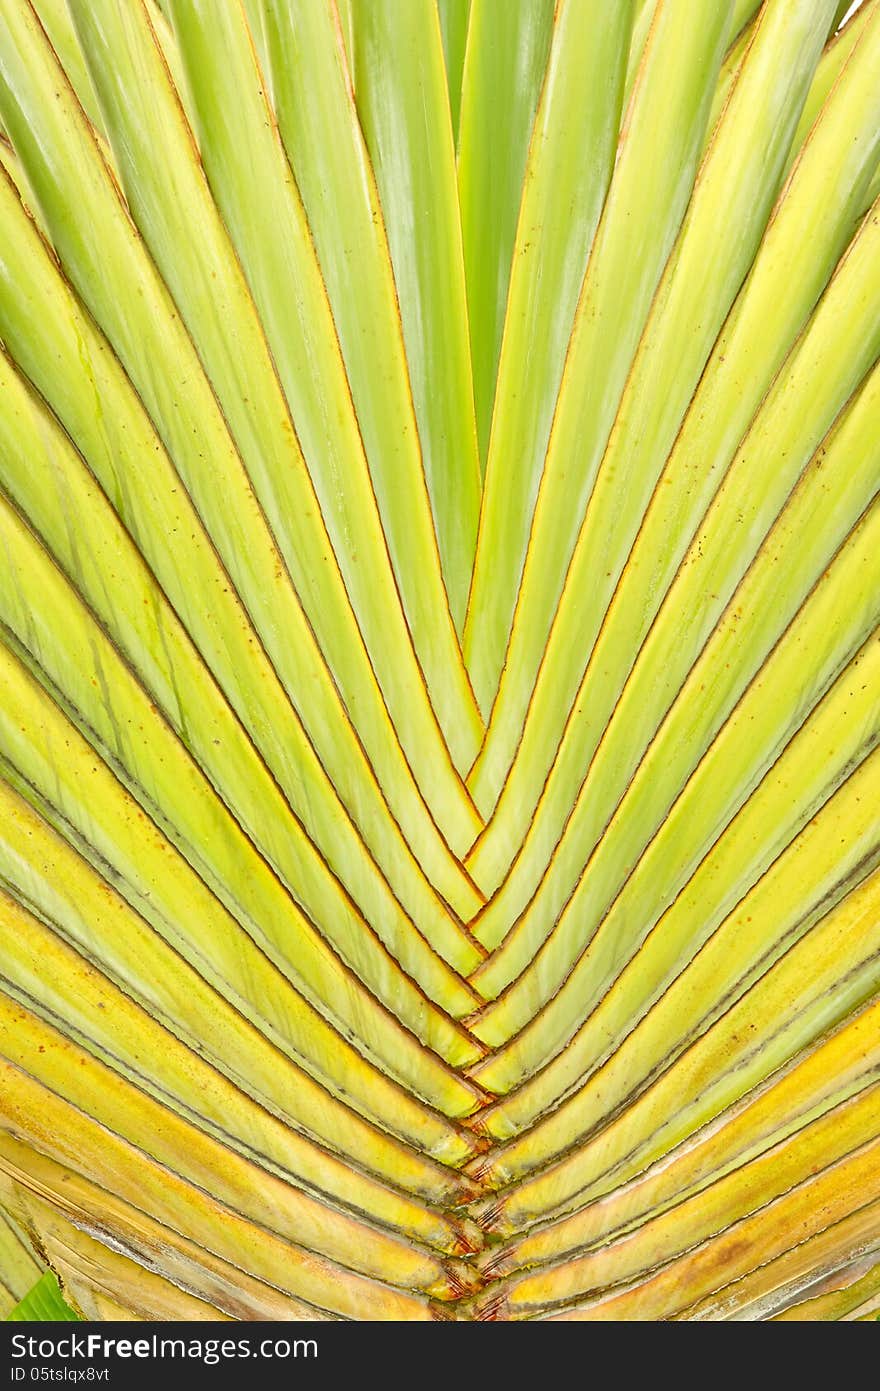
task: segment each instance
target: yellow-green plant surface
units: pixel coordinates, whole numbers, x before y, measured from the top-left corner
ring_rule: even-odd
[[[109,1319],[860,1319],[880,1303],[880,0],[763,0],[0,0],[0,1312],[7,1316],[49,1265],[78,1314]]]

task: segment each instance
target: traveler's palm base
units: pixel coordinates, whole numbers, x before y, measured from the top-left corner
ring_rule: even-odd
[[[0,0],[0,1196],[4,1259],[35,1278],[27,1233],[84,1316],[162,1319],[868,1318],[880,1307],[880,212],[880,0],[858,9],[817,0]]]

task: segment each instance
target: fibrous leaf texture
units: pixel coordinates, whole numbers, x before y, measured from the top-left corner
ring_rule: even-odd
[[[85,1317],[168,1319],[528,1320],[863,1319],[880,1301],[880,6],[822,0],[161,0],[0,0],[0,1309],[5,1315],[39,1278]]]

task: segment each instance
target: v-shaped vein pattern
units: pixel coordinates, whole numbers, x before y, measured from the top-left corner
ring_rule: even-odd
[[[381,1319],[862,1318],[880,1304],[880,0],[866,0],[846,22],[834,0],[622,0],[11,0],[0,2],[0,1294],[38,1270],[22,1232],[30,1235],[87,1317]]]

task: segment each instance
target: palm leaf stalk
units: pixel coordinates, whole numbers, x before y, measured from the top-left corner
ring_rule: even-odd
[[[76,1312],[99,1319],[862,1319],[880,1304],[880,0],[849,9],[830,0],[230,0],[0,0],[0,1295],[5,1316],[49,1267]]]

